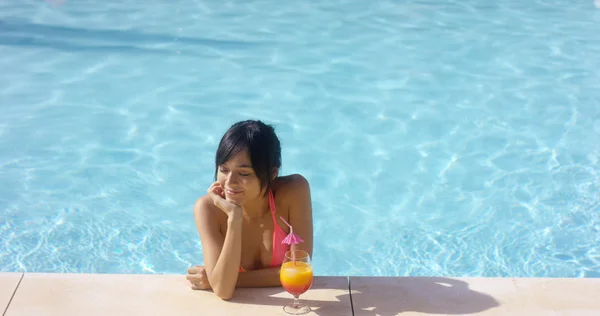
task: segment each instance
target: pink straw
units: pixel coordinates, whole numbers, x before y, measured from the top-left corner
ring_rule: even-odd
[[[294,233],[293,232],[293,228],[281,215],[280,218],[290,229],[290,234]]]

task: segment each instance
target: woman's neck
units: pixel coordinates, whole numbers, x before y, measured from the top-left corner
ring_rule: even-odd
[[[261,198],[247,203],[242,206],[244,217],[250,220],[260,219],[267,213],[270,211],[268,200],[267,198]]]

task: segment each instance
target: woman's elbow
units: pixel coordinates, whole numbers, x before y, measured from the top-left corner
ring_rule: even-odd
[[[233,296],[235,288],[233,289],[221,289],[220,287],[216,287],[212,289],[215,294],[216,295],[223,300],[230,300]]]
[[[233,292],[228,292],[224,293],[216,293],[217,296],[223,300],[228,301],[229,299],[230,301],[233,296]]]

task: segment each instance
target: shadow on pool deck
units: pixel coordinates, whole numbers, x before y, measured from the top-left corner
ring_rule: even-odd
[[[275,288],[265,288],[261,289],[260,293],[255,296],[240,296],[232,298],[229,302],[232,303],[258,305],[264,305],[280,307],[293,303],[293,299],[291,296],[287,297],[276,297],[282,293],[287,293],[279,287]],[[350,295],[347,293],[334,296],[337,301],[305,299],[301,294],[300,298],[300,302],[306,304],[312,308],[311,315],[320,315],[324,316],[329,315],[338,315],[340,310],[340,305],[346,305],[351,306]],[[338,287],[334,286],[329,287],[325,286],[321,286],[318,290],[338,290]],[[351,315],[349,309],[347,315]]]
[[[385,316],[413,312],[427,314],[460,315],[480,313],[493,308],[501,306],[499,302],[489,295],[470,289],[468,283],[460,280],[440,277],[418,278],[350,277],[351,295],[345,294],[334,296],[340,302],[348,301],[353,307],[353,315],[376,315]],[[274,297],[283,291],[279,288],[269,288],[261,291],[260,298],[249,296],[235,297],[229,302],[241,304],[283,306],[292,303],[292,298]],[[314,308],[313,313],[317,315],[330,315],[337,311],[336,306],[330,301],[304,299],[300,296],[301,302],[305,303]],[[324,286],[319,289],[338,289],[334,286],[330,287]]]
[[[487,294],[470,289],[468,283],[455,279],[439,277],[425,277],[415,278],[411,277],[395,278],[373,277],[350,277],[351,298],[353,303],[354,315],[395,315],[408,312],[414,312],[428,314],[460,315],[480,313],[487,310],[498,307],[501,305],[495,298]]]

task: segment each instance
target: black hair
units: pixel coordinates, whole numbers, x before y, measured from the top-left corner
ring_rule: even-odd
[[[221,139],[216,153],[215,162],[215,182],[219,166],[225,163],[233,156],[244,150],[247,150],[251,161],[252,167],[260,182],[261,189],[266,188],[265,196],[271,188],[272,173],[275,168],[281,168],[281,145],[273,127],[264,123],[259,120],[245,120],[233,124],[225,133]]]

